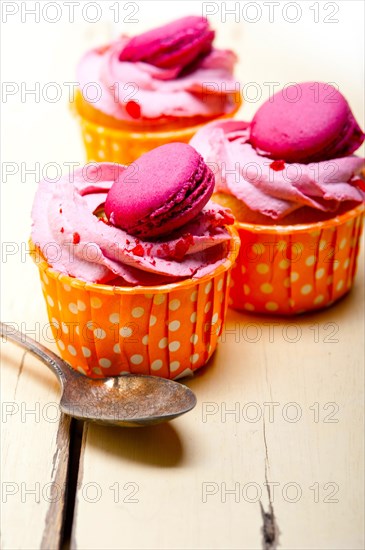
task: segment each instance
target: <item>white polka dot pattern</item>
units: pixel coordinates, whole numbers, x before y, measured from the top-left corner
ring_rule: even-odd
[[[128,372],[154,375],[170,378],[185,376],[204,365],[215,351],[222,328],[228,301],[228,269],[232,265],[227,263],[216,269],[216,275],[212,278],[205,277],[201,281],[183,282],[174,289],[156,293],[146,291],[118,293],[112,286],[110,292],[104,290],[99,292],[96,286],[89,288],[80,282],[58,274],[52,275],[52,270],[42,271],[41,278],[52,330],[62,357],[81,373],[93,377],[111,376]]]
[[[137,318],[137,319],[143,316],[144,314],[145,313],[143,308],[141,307],[137,307],[132,310],[132,317]]]
[[[112,363],[108,358],[102,358],[100,359],[99,360],[99,365],[104,368],[110,368]]]
[[[238,224],[238,231],[243,245],[232,273],[233,284],[230,290],[230,298],[232,307],[246,311],[281,314],[294,314],[321,308],[334,302],[351,288],[355,273],[359,239],[363,222],[363,214],[360,207],[342,216],[342,223],[331,221],[319,223],[320,229],[311,230],[298,229],[294,232],[277,230],[271,226],[267,233],[263,230],[256,232]]]

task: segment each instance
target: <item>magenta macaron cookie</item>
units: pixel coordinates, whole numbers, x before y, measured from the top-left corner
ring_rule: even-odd
[[[204,161],[201,155],[190,145],[182,143],[171,143],[158,147],[143,155],[128,167],[115,181],[108,194],[105,204],[105,214],[112,224],[123,229],[132,235],[146,239],[154,238],[168,234],[192,220],[209,200],[213,192],[215,182],[213,173]]]
[[[257,151],[272,159],[305,163],[320,161],[347,156],[356,150],[364,140],[365,136],[356,121],[348,103],[342,94],[332,85],[319,82],[306,82],[289,86],[275,94],[259,108],[252,121],[250,131],[250,141]]]
[[[207,53],[211,50],[215,33],[209,27],[209,23],[205,18],[197,16],[187,16],[137,36],[131,39],[127,46],[124,48],[119,57],[120,61],[142,61],[161,68],[174,68],[179,67],[181,70],[195,60],[198,55],[203,55]]]

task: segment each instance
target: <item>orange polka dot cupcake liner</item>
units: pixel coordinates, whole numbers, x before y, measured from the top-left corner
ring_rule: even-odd
[[[211,273],[198,279],[191,279],[159,286],[118,287],[85,282],[57,272],[46,262],[37,248],[30,242],[31,254],[38,267],[51,330],[61,356],[76,370],[89,377],[98,378],[129,373],[152,375],[174,379],[189,375],[207,363],[214,352],[222,330],[228,303],[230,272],[238,253],[239,239],[234,229],[230,229],[232,237],[225,262],[219,266]]]
[[[232,308],[250,312],[269,313],[288,315],[298,314],[330,306],[350,290],[353,284],[356,271],[359,243],[363,225],[364,205],[359,206],[339,216],[326,221],[300,225],[284,226],[267,226],[239,223],[235,224],[241,240],[241,247],[232,274],[229,303]]]
[[[178,128],[166,131],[135,131],[111,128],[106,127],[102,124],[98,124],[82,116],[79,109],[81,98],[81,93],[77,92],[75,103],[71,104],[71,109],[78,119],[80,124],[83,143],[85,148],[87,161],[106,162],[114,162],[125,165],[130,164],[143,154],[159,146],[173,142],[179,142],[188,143],[196,132],[204,126],[202,124],[183,128]],[[237,105],[234,111],[229,115],[218,118],[229,118],[233,117],[240,107],[242,102],[241,100],[237,100]]]

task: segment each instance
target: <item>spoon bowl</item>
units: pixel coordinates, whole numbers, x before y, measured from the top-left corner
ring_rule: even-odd
[[[192,409],[196,403],[196,398],[192,391],[182,384],[158,377],[142,375],[125,375],[94,380],[77,373],[73,383],[64,385],[64,389],[60,403],[61,408],[64,413],[79,419],[127,427],[134,427],[155,424],[170,420]]]
[[[57,377],[60,382],[62,392],[60,402],[60,409],[66,414],[81,420],[93,421],[101,424],[114,425],[124,427],[137,427],[155,424],[171,420],[191,410],[196,404],[196,396],[189,388],[175,381],[147,375],[130,374],[100,379],[89,378],[74,370],[68,363],[39,343],[4,323],[0,323],[1,336],[21,346],[42,360],[52,371]]]

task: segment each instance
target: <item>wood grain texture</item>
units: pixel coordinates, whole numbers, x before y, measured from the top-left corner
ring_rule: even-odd
[[[73,534],[74,548],[190,549],[201,548],[230,549],[275,548],[277,543],[283,548],[342,549],[363,547],[363,438],[364,418],[362,409],[364,381],[363,358],[363,269],[359,270],[354,291],[332,308],[316,314],[287,319],[243,315],[231,310],[219,349],[209,367],[187,383],[198,395],[198,405],[192,412],[168,425],[131,431],[105,428],[90,424],[83,444],[82,473],[80,479]],[[137,502],[127,502],[131,487],[135,487]],[[100,529],[101,517],[107,522],[107,528]],[[262,528],[265,522],[265,546]]]
[[[141,430],[121,430],[89,425],[84,433],[71,548],[186,549],[313,549],[364,548],[363,531],[364,354],[363,271],[361,267],[353,292],[333,308],[315,315],[288,320],[250,316],[229,311],[226,335],[208,369],[187,382],[198,395],[197,409],[170,424]],[[15,163],[18,171],[1,183],[2,272],[2,322],[12,322],[54,349],[42,333],[47,321],[37,273],[27,253],[31,206],[37,183],[47,163],[56,163],[65,174],[68,162],[83,163],[84,157],[78,128],[68,111],[67,82],[75,82],[75,67],[84,50],[103,43],[122,32],[133,34],[187,13],[186,2],[139,2],[138,24],[112,23],[112,12],[103,1],[103,19],[96,25],[76,18],[75,23],[34,23],[32,16],[24,25],[16,15],[2,27],[2,80],[27,84],[30,90],[35,83],[59,82],[63,98],[55,103],[13,95],[2,107],[2,161]],[[41,493],[47,483],[65,483],[69,448],[69,419],[49,421],[59,394],[54,376],[35,359],[8,343],[2,344],[1,397],[11,408],[2,409],[2,494],[1,543],[3,549],[58,548],[65,496],[52,504]],[[231,15],[223,24],[219,12],[211,18],[220,48],[233,47],[239,55],[236,77],[252,87],[241,88],[247,95],[241,116],[248,121],[270,91],[270,83],[286,84],[316,78],[329,83],[335,80],[348,99],[358,120],[364,119],[363,75],[358,69],[363,59],[363,4],[346,0],[338,3],[340,24],[322,25],[326,12],[320,8],[320,24],[313,24],[313,13],[302,1],[303,17],[297,24],[284,23],[280,9],[273,25],[264,14],[258,24],[236,23]],[[189,2],[190,13],[201,13],[200,2]],[[27,492],[39,484],[40,499]],[[39,164],[38,175],[24,172],[35,168]]]
[[[57,549],[60,543],[60,530],[64,509],[69,443],[70,418],[59,416],[54,423],[50,418],[56,416],[56,407],[59,397],[58,383],[49,370],[30,354],[23,357],[23,352],[11,343],[2,343],[1,383],[2,411],[1,433],[2,463],[1,471],[2,485],[1,546],[5,549]],[[13,177],[3,174],[1,189],[1,225],[2,247],[1,270],[1,321],[12,324],[57,352],[56,347],[52,340],[37,270],[30,258],[27,245],[31,226],[30,212],[38,181],[47,175],[44,167],[50,162],[59,171],[67,170],[65,162],[83,162],[83,153],[77,126],[69,112],[66,88],[62,88],[62,97],[55,103],[29,96],[24,101],[20,95],[5,102],[2,120],[2,157],[4,171],[6,162],[15,168]],[[23,84],[29,89],[38,83],[41,89],[49,82],[62,83],[74,81],[75,62],[70,60],[70,55],[80,56],[86,44],[91,45],[96,33],[104,40],[108,24],[98,26],[76,23],[72,25],[63,22],[59,24],[37,23],[30,17],[25,25],[15,16],[2,29],[2,75],[4,81]],[[60,494],[49,489],[49,483],[54,483]],[[37,494],[25,494],[33,488]],[[14,495],[5,495],[6,491],[14,491]],[[25,413],[33,408],[36,414]]]
[[[2,479],[2,502],[1,529],[2,549],[27,549],[32,548],[53,549],[59,548],[61,538],[64,509],[68,462],[70,418],[61,414],[58,408],[58,394],[57,381],[38,360],[18,349],[10,342],[2,345],[1,388],[2,412],[1,426],[2,444],[2,463],[1,467]]]

